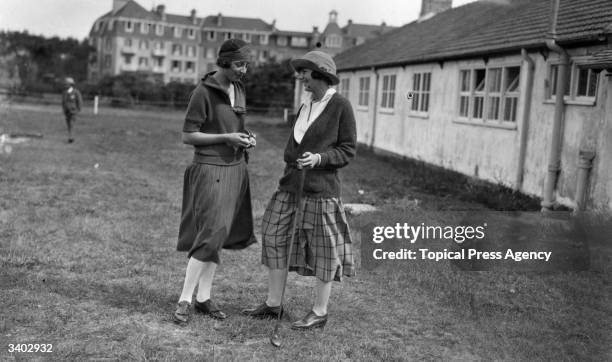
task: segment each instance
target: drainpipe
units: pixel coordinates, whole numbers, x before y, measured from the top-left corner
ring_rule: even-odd
[[[552,136],[548,164],[548,170],[546,180],[542,204],[542,211],[551,211],[555,202],[554,195],[560,169],[561,150],[563,131],[565,110],[564,97],[568,84],[569,78],[568,79],[569,56],[567,52],[556,43],[556,25],[559,8],[559,0],[553,0],[551,36],[546,42],[548,48],[559,55],[561,61],[558,67],[557,78],[556,97],[552,131]]]
[[[521,53],[523,60],[526,64],[527,76],[526,74],[527,83],[525,87],[525,92],[523,106],[523,111],[521,117],[522,121],[519,148],[519,154],[518,163],[515,186],[515,191],[520,191],[522,188],[526,155],[526,151],[530,118],[530,110],[532,101],[533,79],[535,64],[534,60],[528,55],[526,49],[522,49]]]
[[[579,167],[577,179],[576,194],[577,212],[584,211],[586,208],[586,197],[588,186],[588,180],[590,172],[593,166],[593,160],[595,157],[595,152],[588,150],[579,150]]]
[[[374,72],[375,76],[374,98],[372,124],[372,133],[370,145],[370,149],[374,149],[376,130],[377,111],[378,103],[378,94],[379,78],[379,74],[376,69],[373,66],[372,71]]]

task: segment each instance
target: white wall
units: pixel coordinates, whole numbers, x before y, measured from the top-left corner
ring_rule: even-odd
[[[521,132],[525,129],[522,116],[526,100],[527,64],[518,53],[512,56],[489,58],[486,66],[521,66],[520,90],[516,124],[503,124],[498,127],[461,122],[459,115],[459,105],[460,69],[485,65],[484,58],[379,69],[377,109],[379,108],[383,74],[393,74],[397,75],[395,106],[392,112],[374,111],[376,74],[372,71],[339,72],[340,78],[350,78],[350,90],[349,99],[354,107],[357,124],[358,142],[371,146],[373,132],[375,148],[423,161],[478,178],[512,187],[516,186]],[[609,78],[600,74],[597,101],[595,105],[569,104],[566,108],[565,124],[562,153],[562,169],[558,185],[558,200],[569,206],[574,206],[576,178],[578,170],[578,152],[581,147],[595,149],[597,153],[590,183],[590,205],[612,208],[612,171],[606,162],[612,158],[612,114],[604,110],[612,108],[612,95]],[[552,52],[545,61],[541,53],[534,52],[529,54],[535,62],[534,78],[526,148],[526,157],[521,191],[541,198],[547,172],[555,102],[545,100],[548,63],[556,57]],[[412,90],[412,77],[415,72],[432,72],[430,107],[427,117],[417,116],[410,112],[411,100],[406,98],[407,92]],[[368,108],[358,107],[359,77],[371,75],[370,104]],[[570,54],[576,56],[585,53],[585,49],[578,49]]]

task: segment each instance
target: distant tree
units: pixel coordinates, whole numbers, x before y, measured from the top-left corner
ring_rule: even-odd
[[[19,75],[23,87],[27,90],[33,91],[38,90],[59,90],[57,82],[66,76],[71,76],[78,82],[85,81],[87,73],[87,63],[92,49],[85,40],[80,42],[72,38],[63,39],[56,37],[48,38],[38,35],[32,35],[27,32],[0,31],[0,56],[7,56],[12,55],[17,58]]]
[[[195,87],[195,85],[176,82],[170,82],[163,87],[164,97],[164,101],[170,104],[176,108],[185,108],[188,104],[191,93]]]
[[[114,76],[107,76],[103,78],[94,86],[88,86],[84,88],[84,93],[89,97],[97,94],[113,98],[113,105],[120,106],[128,106],[141,103],[146,104],[153,104],[163,106],[172,106],[180,108],[186,107],[191,93],[195,86],[192,84],[173,82],[166,84],[159,78],[150,73],[142,72],[135,72],[131,73],[125,73]]]
[[[280,108],[291,107],[293,101],[294,89],[294,83],[293,72],[287,59],[279,63],[275,61],[268,62],[256,67],[251,68],[244,83],[247,93],[247,105],[252,108],[259,109]]]

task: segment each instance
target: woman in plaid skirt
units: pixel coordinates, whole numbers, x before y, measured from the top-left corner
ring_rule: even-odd
[[[324,326],[327,321],[327,307],[333,281],[341,281],[342,276],[354,276],[353,254],[349,227],[340,197],[341,187],[337,170],[347,165],[354,156],[356,148],[356,127],[352,107],[347,99],[338,94],[331,86],[339,83],[335,64],[329,55],[320,51],[311,51],[300,58],[292,60],[291,64],[307,92],[307,98],[300,108],[295,125],[284,152],[285,169],[276,191],[265,211],[262,228],[262,263],[269,268],[268,295],[267,300],[256,308],[243,310],[243,313],[254,317],[272,317],[281,314],[281,297],[285,279],[285,273],[293,218],[296,214],[296,196],[299,183],[300,172],[306,172],[302,191],[304,204],[303,218],[298,220],[289,269],[301,275],[317,277],[316,296],[312,309],[305,317],[291,324],[293,329],[307,329]]]

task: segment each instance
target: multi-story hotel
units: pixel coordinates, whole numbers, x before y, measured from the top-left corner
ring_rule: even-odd
[[[158,5],[154,10],[147,10],[133,0],[113,0],[113,9],[95,21],[90,32],[89,42],[97,51],[91,57],[88,72],[88,81],[95,82],[105,75],[116,75],[126,72],[142,72],[155,75],[165,82],[173,81],[194,83],[204,74],[214,69],[218,49],[225,39],[240,38],[252,44],[252,57],[255,64],[274,60],[278,61],[300,55],[311,49],[318,47],[333,54],[377,36],[391,29],[384,24],[378,25],[355,24],[350,21],[341,29],[337,23],[337,11],[330,12],[329,24],[321,34],[315,26],[311,32],[285,31],[277,29],[274,21],[269,24],[258,18],[229,17],[220,14],[197,18],[195,9],[188,15],[166,14],[164,5]]]

